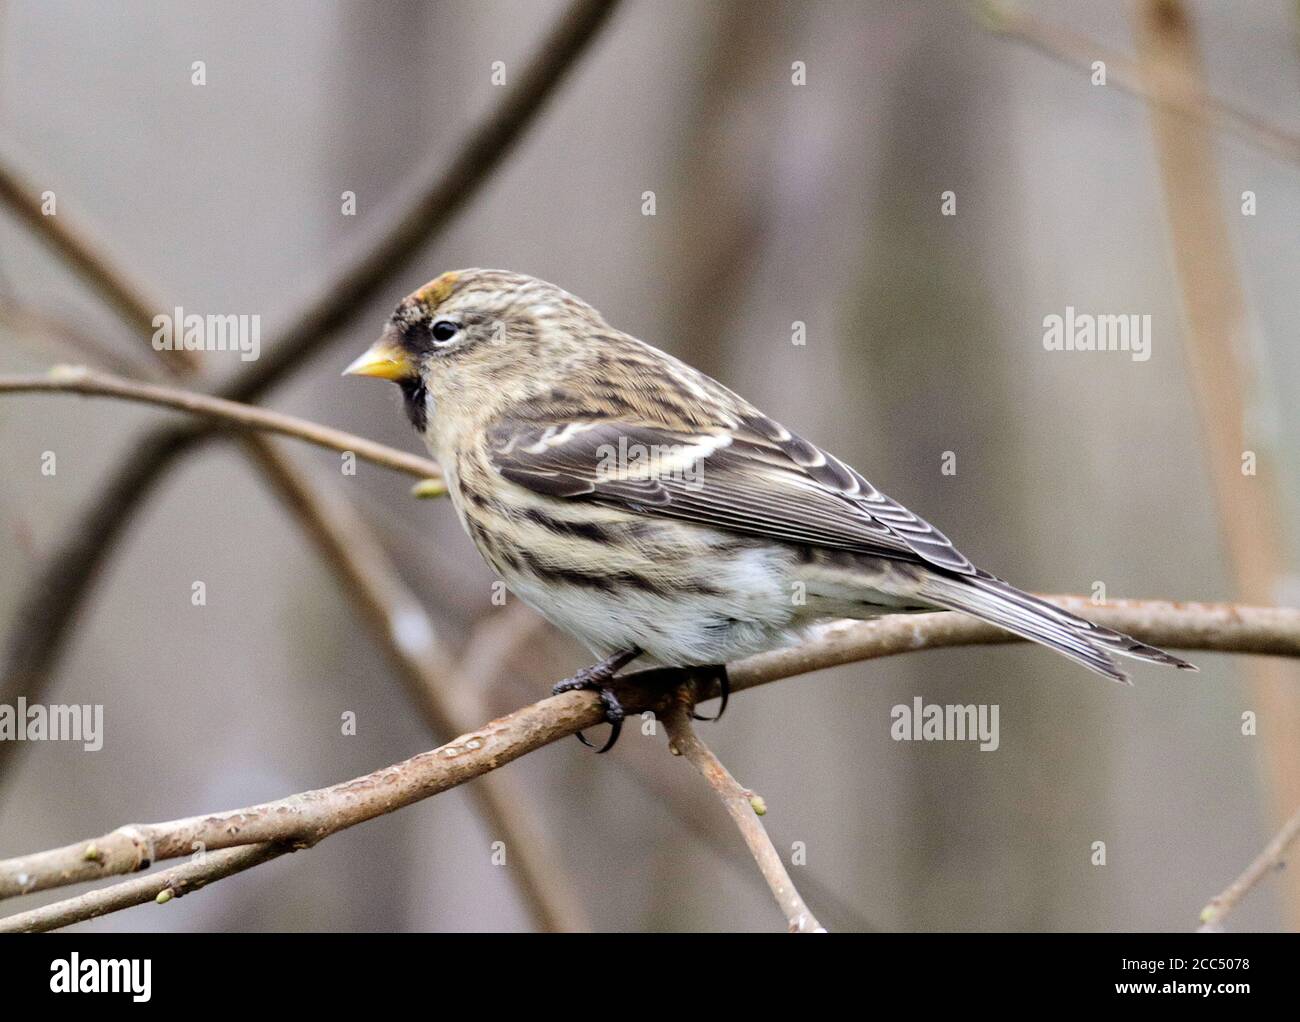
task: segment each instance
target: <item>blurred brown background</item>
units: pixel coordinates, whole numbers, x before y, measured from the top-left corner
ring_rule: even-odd
[[[995,32],[960,2],[709,3],[627,2],[479,199],[327,349],[268,399],[272,406],[417,451],[394,389],[338,377],[403,295],[444,269],[495,265],[547,278],[594,303],[612,323],[701,366],[943,528],[977,563],[1032,590],[1221,601],[1235,596],[1192,380],[1150,103]],[[1198,676],[1134,666],[1135,688],[1111,686],[1037,647],[939,651],[837,669],[744,693],[704,736],[742,782],[765,795],[776,846],[807,845],[793,879],[830,929],[1184,929],[1274,832],[1264,738],[1241,735],[1241,713],[1257,708],[1241,658],[1197,653]],[[0,1],[0,150],[151,290],[188,310],[261,314],[265,341],[430,163],[436,166],[499,99],[490,65],[519,70],[563,6],[552,3],[41,3]],[[0,779],[0,856],[52,847],[117,826],[248,804],[361,774],[436,744],[326,568],[237,450],[221,443],[185,462],[138,517],[96,588],[46,701],[105,704],[105,748],[29,744]],[[776,929],[782,922],[724,813],[687,767],[631,728],[618,750],[599,760],[568,740],[507,767],[530,795],[593,926],[605,929]],[[84,929],[515,929],[532,925],[463,788],[362,826],[167,907],[137,907]],[[1289,526],[1300,504],[1300,346],[1295,342],[1300,166],[1221,132],[1214,147],[1231,252],[1247,304],[1245,428],[1277,518]],[[0,403],[0,623],[6,628],[25,581],[158,411],[112,402],[7,395]],[[408,479],[366,464],[344,477],[333,454],[294,446],[287,451],[321,486],[346,495],[379,531],[452,649],[490,614],[492,581],[446,503],[411,500]],[[1210,94],[1286,132],[1300,132],[1300,15],[1292,2],[1189,3]],[[123,353],[145,346],[12,218],[0,215],[0,300],[73,322]],[[1001,748],[891,742],[889,709],[914,698],[1001,705]],[[1152,357],[1044,351],[1042,318],[1066,309],[1153,317]],[[567,639],[545,632],[492,674],[483,705],[496,714],[538,697],[589,657]],[[1137,17],[1127,1],[1025,3],[1043,21],[1132,56]],[[10,321],[0,327],[0,372],[29,372],[84,357]],[[1273,878],[1231,917],[1234,929],[1295,926]],[[1295,534],[1282,530],[1275,601],[1295,604]],[[239,370],[236,354],[207,355],[213,378]],[[342,191],[357,192],[358,216],[339,215]],[[190,606],[193,580],[207,583],[207,607]],[[45,450],[58,452],[57,477],[38,471]],[[1242,191],[1258,195],[1258,215],[1240,215]],[[939,215],[943,191],[956,192],[957,216]],[[190,85],[192,61],[206,61],[207,85]],[[791,85],[791,62],[807,62],[807,85]],[[791,322],[807,323],[807,345],[791,345]],[[358,714],[357,736],[339,734],[345,711]],[[1106,842],[1107,866],[1090,864],[1092,842]],[[655,191],[657,215],[641,215],[643,192]],[[941,474],[943,452],[956,452],[957,474]]]

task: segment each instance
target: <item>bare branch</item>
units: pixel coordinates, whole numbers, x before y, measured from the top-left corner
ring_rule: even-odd
[[[1218,931],[1224,919],[1253,887],[1268,873],[1282,868],[1285,864],[1285,856],[1289,847],[1300,835],[1300,809],[1297,810],[1261,852],[1232,884],[1208,903],[1200,914],[1201,931]]]
[[[682,690],[669,703],[663,719],[669,738],[669,749],[675,755],[682,756],[696,768],[718,795],[734,821],[786,919],[791,933],[826,932],[803,901],[759,817],[766,810],[758,796],[740,785],[716,756],[697,736],[691,724],[690,714],[693,703],[686,691]]]
[[[1044,599],[1151,644],[1189,650],[1247,653],[1300,657],[1300,610],[1223,604],[1138,600],[1114,600],[1099,604],[1078,596],[1044,595]],[[914,650],[981,644],[1003,644],[1021,641],[1017,637],[958,612],[910,615],[896,615],[870,622],[838,622],[820,629],[814,641],[743,660],[728,670],[732,691],[738,691],[781,678],[857,661],[893,655]],[[717,692],[701,692],[701,699]]]
[[[229,849],[199,856],[187,863],[131,880],[115,884],[74,897],[0,919],[0,933],[46,932],[152,901],[163,903],[200,889],[209,883],[245,870],[295,850],[292,846],[264,843]]]
[[[310,847],[329,835],[453,788],[549,743],[600,722],[603,708],[586,693],[568,693],[542,701],[493,721],[442,746],[349,781],[246,808],[153,824],[129,825],[98,838],[0,863],[0,898],[142,870],[153,863],[205,851],[269,842],[287,842],[301,848]]]
[[[176,409],[244,429],[255,429],[293,437],[332,450],[353,453],[365,460],[421,478],[441,479],[441,468],[433,461],[362,437],[283,413],[197,392],[129,380],[75,366],[59,366],[46,375],[0,376],[0,393],[68,393],[100,397],[111,397]]]
[[[597,693],[571,692],[533,704],[492,722],[441,747],[351,781],[243,809],[156,824],[127,826],[92,840],[0,862],[0,899],[136,871],[154,862],[191,854],[197,841],[207,850],[277,841],[307,848],[330,834],[465,783],[541,747],[601,722],[604,710]],[[1153,601],[1125,601],[1094,606],[1080,597],[1053,601],[1065,606],[1089,608],[1090,617],[1144,641],[1181,649],[1300,655],[1300,610]],[[733,691],[740,691],[796,674],[854,661],[953,645],[1021,641],[980,622],[955,613],[944,612],[835,625],[801,646],[751,657],[728,668]],[[619,699],[630,714],[651,710],[663,716],[675,692],[664,688],[662,671],[651,668],[616,680]]]

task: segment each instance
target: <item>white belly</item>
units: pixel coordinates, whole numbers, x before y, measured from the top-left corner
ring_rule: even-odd
[[[708,591],[690,580],[673,590],[671,579],[678,573],[663,561],[635,566],[655,579],[664,592],[650,591],[611,579],[607,587],[540,580],[528,571],[502,571],[508,588],[562,630],[576,637],[600,657],[636,646],[659,663],[673,667],[723,663],[787,643],[798,612],[789,584],[789,555],[779,548],[744,548],[709,555],[710,572],[701,579]],[[700,575],[700,558],[677,553],[694,577]],[[735,537],[698,529],[700,541],[714,537],[731,543]]]

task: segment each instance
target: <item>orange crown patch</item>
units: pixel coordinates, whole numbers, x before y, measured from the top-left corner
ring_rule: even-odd
[[[459,278],[459,273],[450,271],[442,274],[415,292],[411,297],[430,308],[435,307],[443,302],[450,294]]]

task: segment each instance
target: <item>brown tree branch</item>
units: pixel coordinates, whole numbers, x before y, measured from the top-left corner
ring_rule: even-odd
[[[509,86],[500,104],[471,133],[449,166],[379,233],[379,240],[335,279],[329,281],[284,334],[269,344],[263,357],[220,389],[219,396],[236,401],[256,401],[333,338],[386,282],[400,272],[467,205],[535,119],[607,21],[618,0],[575,0],[540,44],[530,62]],[[217,425],[201,422],[159,428],[146,435],[65,534],[65,538],[21,595],[10,630],[0,684],[0,702],[13,702],[20,695],[38,698],[68,638],[69,627],[98,573],[139,506],[176,461],[216,434]],[[13,203],[24,198],[5,191],[0,198],[25,216]],[[33,229],[45,229],[48,218],[26,220]],[[0,764],[12,745],[0,743]]]
[[[359,458],[423,479],[441,479],[441,468],[431,460],[352,434],[291,415],[198,392],[129,380],[77,366],[56,366],[46,375],[0,375],[0,393],[75,394],[87,396],[116,398],[180,410],[233,427],[259,430],[293,437],[334,451],[354,453]]]
[[[0,919],[0,932],[46,932],[152,901],[162,904],[202,888],[209,883],[248,869],[297,849],[285,844],[264,843],[237,847],[195,857],[189,862],[127,881],[114,884],[74,897]]]
[[[0,898],[138,871],[160,861],[250,844],[286,842],[300,848],[310,847],[329,835],[455,787],[556,740],[599,723],[604,711],[584,693],[565,693],[493,721],[438,748],[340,784],[241,809],[153,824],[128,825],[93,840],[0,862]]]
[[[271,842],[307,848],[330,834],[465,783],[541,747],[601,722],[604,711],[597,693],[569,692],[525,707],[437,748],[354,780],[243,809],[155,824],[126,826],[96,839],[0,862],[0,899],[139,870],[157,861],[192,854],[198,841],[206,851]],[[1086,608],[1091,618],[1147,642],[1182,649],[1300,656],[1300,610],[1131,600],[1096,605],[1078,597],[1053,600],[1064,607]],[[833,625],[802,645],[749,658],[729,667],[733,693],[801,673],[855,661],[954,645],[1022,641],[965,615],[943,612]],[[651,711],[663,716],[676,692],[665,688],[663,671],[651,668],[616,680],[617,696],[630,714]],[[21,915],[0,920],[0,930],[28,926]],[[717,692],[711,688],[698,693],[703,699]]]
[[[791,933],[826,932],[802,899],[759,817],[766,811],[757,795],[740,785],[716,756],[697,736],[691,723],[692,699],[684,687],[668,704],[663,720],[669,739],[669,752],[684,757],[701,774],[719,797],[735,823],[786,919]]]

